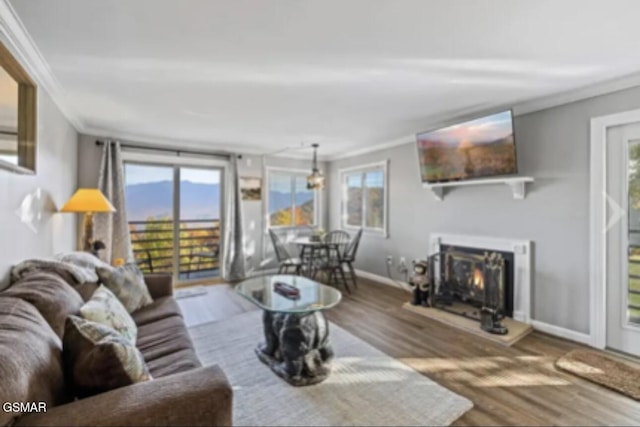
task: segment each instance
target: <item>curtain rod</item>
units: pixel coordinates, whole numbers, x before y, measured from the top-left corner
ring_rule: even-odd
[[[207,156],[216,157],[227,159],[231,158],[232,154],[228,153],[220,153],[203,151],[174,149],[171,148],[152,146],[131,144],[121,143],[121,147],[138,149],[145,150],[167,152],[176,153],[179,157],[181,153],[187,154],[191,154]],[[104,145],[104,141],[100,140],[96,140],[95,142],[98,147]],[[238,159],[242,159],[242,155],[238,155]]]

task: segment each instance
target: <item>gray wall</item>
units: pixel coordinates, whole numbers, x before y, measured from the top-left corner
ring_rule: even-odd
[[[589,121],[593,117],[640,108],[640,87],[516,117],[515,126],[520,174],[534,176],[536,182],[530,185],[526,200],[514,200],[509,189],[505,185],[494,186],[460,187],[449,190],[442,202],[436,201],[428,190],[422,188],[419,178],[415,142],[330,163],[331,188],[340,189],[339,169],[389,159],[389,239],[364,235],[356,265],[358,269],[386,276],[385,257],[390,254],[396,257],[405,256],[408,260],[424,256],[427,252],[430,232],[442,232],[524,239],[534,241],[533,319],[585,333],[589,332]],[[340,228],[340,191],[331,191],[329,205],[330,228]]]
[[[265,257],[269,258],[271,244],[267,236],[265,239],[263,216],[264,189],[262,202],[252,201],[245,201],[243,205],[244,211],[245,243],[251,266],[256,267],[260,266]],[[100,138],[90,135],[80,135],[78,147],[79,164],[78,169],[78,184],[82,187],[96,187],[101,155],[101,147],[95,145],[95,141]],[[262,156],[244,154],[239,163],[240,176],[255,177],[262,177],[264,186],[264,170]],[[264,166],[296,169],[311,170],[311,151],[309,151],[309,159],[294,159],[278,157],[267,157],[264,162]],[[320,201],[321,211],[321,226],[325,227],[328,223],[327,214],[327,189],[321,193]],[[326,174],[327,164],[320,162],[319,167]],[[121,141],[125,143],[136,143],[131,141]]]
[[[38,90],[38,131],[37,172],[35,176],[14,174],[0,169],[0,237],[0,288],[6,286],[11,265],[28,258],[46,257],[58,252],[73,250],[76,246],[76,215],[56,212],[76,190],[77,176],[77,148],[78,135],[44,90]],[[20,221],[16,211],[25,197],[37,189],[42,189],[43,194],[50,199],[49,207],[41,212],[43,219],[35,232]]]

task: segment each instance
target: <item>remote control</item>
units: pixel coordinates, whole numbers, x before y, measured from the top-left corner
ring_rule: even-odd
[[[295,298],[300,296],[300,290],[293,286],[286,283],[280,282],[274,282],[274,290],[280,294],[287,297]]]

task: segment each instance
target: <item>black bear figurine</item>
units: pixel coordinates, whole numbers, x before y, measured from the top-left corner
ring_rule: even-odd
[[[413,297],[411,303],[414,305],[421,305],[426,307],[430,306],[429,298],[430,290],[430,282],[428,272],[428,261],[419,261],[413,260],[413,274],[408,284],[413,288]]]

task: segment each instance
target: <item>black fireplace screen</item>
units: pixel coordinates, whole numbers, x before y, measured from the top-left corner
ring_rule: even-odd
[[[441,252],[430,257],[430,272],[440,271],[440,274],[435,275],[435,291],[432,296],[432,303],[437,307],[469,317],[479,318],[479,309],[488,305],[497,308],[504,316],[513,317],[513,267],[514,257],[513,253],[462,247],[443,247]]]

